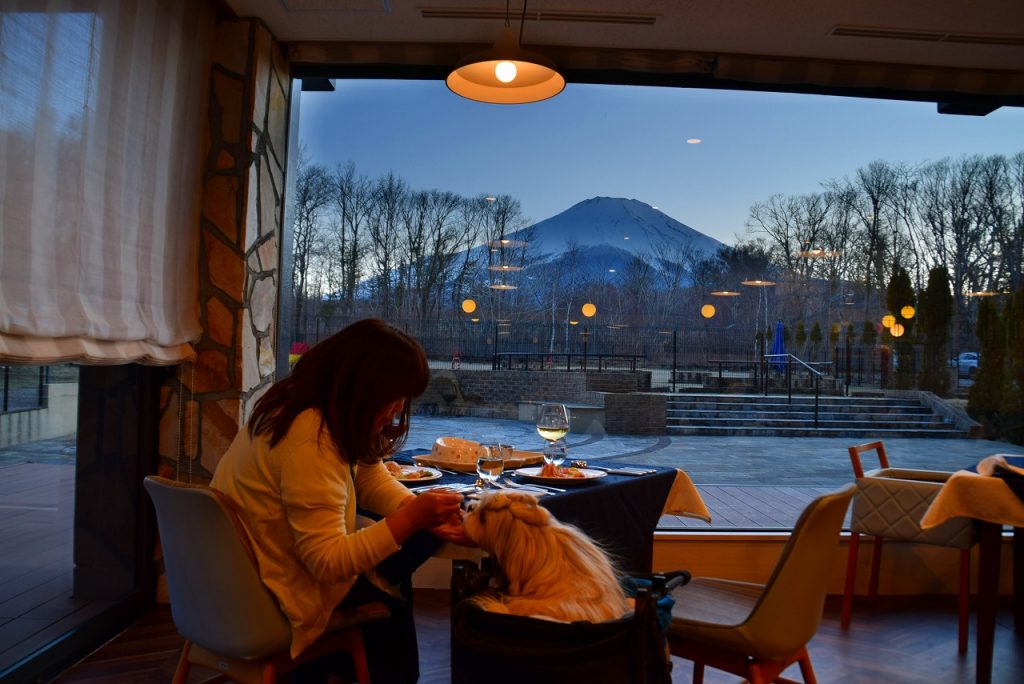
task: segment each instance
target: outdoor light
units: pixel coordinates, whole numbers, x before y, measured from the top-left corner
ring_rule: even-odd
[[[731,297],[740,296],[740,292],[735,291],[723,290],[718,291],[714,291],[710,293],[712,296]]]
[[[596,306],[590,302],[584,304],[581,308],[581,312],[584,316],[588,318],[592,317],[596,314],[597,310]]]
[[[916,312],[913,306],[908,305],[901,308],[900,313],[903,318],[908,320],[913,318]]]
[[[507,1],[505,27],[492,49],[471,55],[456,66],[446,79],[446,83],[451,91],[465,98],[480,102],[498,104],[524,104],[548,99],[560,93],[565,88],[565,80],[550,60],[539,54],[521,49],[521,44],[527,4],[524,0],[518,39],[510,27]]]
[[[571,325],[578,325],[579,321],[577,320],[570,320],[569,323]]]
[[[741,284],[749,286],[763,286],[761,287],[773,286],[776,284],[774,281],[753,279],[754,280],[747,280],[741,281]]]
[[[469,320],[474,323],[478,323],[480,320],[480,318],[474,317]]]
[[[701,307],[700,312],[704,318],[709,319],[715,316],[716,311],[715,307],[711,304],[706,304]]]
[[[891,328],[895,322],[895,317],[891,314],[886,314],[882,319],[882,324],[884,328]]]
[[[889,328],[890,332],[893,337],[900,337],[904,334],[905,330],[903,324],[894,322]]]
[[[516,272],[521,271],[525,268],[521,266],[517,266],[506,264],[497,264],[489,267],[489,270],[495,271],[506,272]]]
[[[472,313],[477,309],[477,304],[472,298],[468,298],[463,301],[461,305],[462,311],[468,314]]]
[[[502,291],[506,291],[513,290],[517,289],[517,286],[500,280],[496,280],[487,286],[491,289]]]

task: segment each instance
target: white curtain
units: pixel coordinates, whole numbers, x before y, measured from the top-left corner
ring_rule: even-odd
[[[0,0],[0,362],[175,363],[193,355],[191,344],[201,335],[198,311],[198,233],[202,137],[208,75],[208,47],[214,20],[205,0]]]

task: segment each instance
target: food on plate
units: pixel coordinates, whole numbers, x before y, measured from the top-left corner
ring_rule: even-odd
[[[458,464],[475,464],[477,459],[485,453],[483,447],[477,442],[449,436],[438,437],[433,446],[431,455],[435,460]]]
[[[392,461],[386,461],[384,464],[388,471],[395,477],[404,480],[410,480],[429,479],[433,478],[437,475],[436,471],[430,469],[413,466],[404,466]]]
[[[557,466],[549,463],[544,465],[539,472],[540,477],[572,479],[582,479],[587,475],[578,468],[574,467]]]

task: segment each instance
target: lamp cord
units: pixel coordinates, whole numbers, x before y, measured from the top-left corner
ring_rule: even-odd
[[[527,0],[524,0],[523,4],[523,8],[521,18],[520,30],[519,37],[519,44],[522,45],[522,41],[523,31],[527,6]]]

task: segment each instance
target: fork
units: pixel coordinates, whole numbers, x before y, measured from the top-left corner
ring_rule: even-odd
[[[503,483],[505,487],[508,487],[520,489],[532,489],[536,491],[544,491],[556,493],[565,493],[566,490],[560,488],[532,483],[518,483],[506,478]]]

